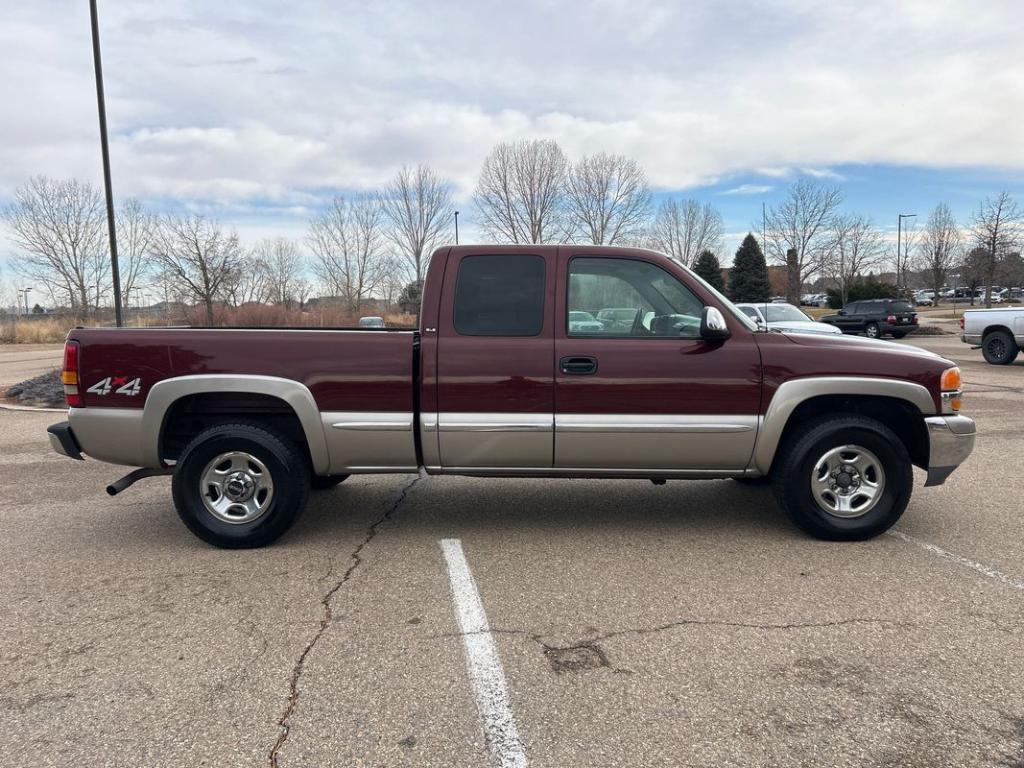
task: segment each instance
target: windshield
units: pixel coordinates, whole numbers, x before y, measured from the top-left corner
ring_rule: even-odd
[[[806,322],[812,320],[810,318],[794,306],[787,304],[776,304],[774,305],[768,305],[766,309],[768,322],[776,322],[795,321]]]
[[[685,266],[680,265],[686,272],[689,276],[698,282],[718,299],[724,307],[729,312],[744,324],[744,326],[753,331],[759,330],[760,326],[743,312],[720,292],[693,271]]]

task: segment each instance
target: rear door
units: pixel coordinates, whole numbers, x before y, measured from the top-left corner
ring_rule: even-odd
[[[440,464],[446,469],[551,468],[553,457],[553,303],[556,257],[553,249],[546,254],[525,251],[489,253],[484,249],[478,252],[453,252],[446,267],[439,316],[437,364],[437,423]]]
[[[618,255],[562,247],[559,268],[564,275],[559,292],[555,338],[556,353],[555,466],[564,469],[615,470],[640,473],[650,470],[739,470],[747,466],[755,441],[760,401],[760,356],[751,330],[727,312],[732,337],[723,343],[707,343],[699,337],[700,316],[707,296],[705,288],[684,283],[672,266],[637,253]],[[611,317],[606,308],[629,309],[632,315],[628,323],[621,312],[599,329],[572,328],[568,322],[568,311],[586,311],[596,317]]]

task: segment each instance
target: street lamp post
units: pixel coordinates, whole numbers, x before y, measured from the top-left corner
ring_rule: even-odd
[[[458,221],[459,211],[456,210],[454,213],[455,229],[455,235],[456,245],[460,244],[459,243],[459,236]]]
[[[902,277],[904,284],[902,287],[906,292],[905,275],[905,271],[901,259],[901,244],[902,222],[904,218],[912,218],[918,216],[915,214],[898,214],[898,228],[897,251],[897,282],[899,283]]]
[[[115,323],[119,328],[123,324],[114,209],[107,130],[98,19],[97,0],[90,0],[90,10],[93,52],[96,86],[103,171],[107,213],[108,234],[111,258],[115,316]]]
[[[33,289],[33,287],[27,287],[19,290],[18,292],[24,295],[25,313],[26,317],[29,313],[29,294]]]

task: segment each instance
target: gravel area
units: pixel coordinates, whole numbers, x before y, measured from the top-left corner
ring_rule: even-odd
[[[61,407],[64,403],[64,395],[60,369],[55,369],[9,387],[4,394],[6,400],[20,405],[46,407]]]

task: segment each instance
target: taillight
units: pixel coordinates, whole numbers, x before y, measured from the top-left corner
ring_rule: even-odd
[[[79,344],[75,341],[66,341],[64,351],[64,358],[62,374],[62,380],[66,400],[68,407],[82,407],[82,398],[78,391],[79,375]]]
[[[965,330],[965,319],[962,315],[959,321],[959,326],[961,330]]]
[[[886,322],[892,324],[898,323],[897,322],[897,317],[893,314],[891,314],[887,317]]]

